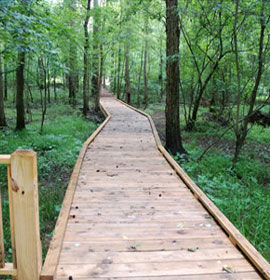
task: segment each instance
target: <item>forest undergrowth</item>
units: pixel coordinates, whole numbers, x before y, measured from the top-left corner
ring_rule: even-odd
[[[48,106],[43,132],[40,132],[41,112],[40,108],[36,105],[31,109],[32,117],[32,122],[28,121],[26,129],[21,131],[15,131],[15,112],[11,101],[7,102],[6,113],[9,127],[0,130],[0,149],[2,154],[10,154],[17,149],[31,149],[37,152],[38,166],[39,188],[40,221],[41,237],[43,244],[43,256],[45,256],[50,240],[52,236],[55,223],[61,208],[63,198],[75,163],[84,141],[88,138],[102,120],[98,118],[87,119],[83,117],[79,106],[74,107],[69,105],[68,101],[59,99],[57,103],[54,103]],[[12,251],[10,243],[8,199],[7,194],[7,184],[6,167],[0,165],[0,180],[2,196],[5,245],[7,254],[6,258],[10,261]]]

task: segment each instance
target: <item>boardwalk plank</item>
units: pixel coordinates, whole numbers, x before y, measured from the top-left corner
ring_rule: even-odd
[[[64,241],[63,246],[63,253],[66,251],[74,251],[72,252],[80,251],[82,247],[90,252],[134,252],[141,251],[139,252],[162,251],[172,251],[187,250],[190,248],[208,249],[215,248],[225,248],[230,249],[235,248],[228,239],[212,237],[207,238],[203,237],[205,238],[174,240],[175,239],[167,240],[162,240],[158,239],[152,240],[145,240],[137,238],[135,241],[129,240],[124,239],[103,241],[95,240],[91,240],[90,242],[86,242]]]
[[[249,272],[247,273],[243,273],[227,274],[227,275],[223,273],[215,274],[192,275],[188,275],[182,276],[181,275],[175,276],[167,276],[147,277],[149,276],[143,277],[129,277],[128,279],[135,280],[199,280],[203,279],[212,280],[224,280],[228,279],[233,280],[253,280],[258,279],[258,277],[257,273],[253,272]],[[103,280],[123,280],[128,278],[125,277],[114,277],[112,278],[102,277]],[[89,280],[89,276],[84,277],[76,278],[76,280],[83,280],[87,279]],[[101,277],[95,278],[97,277],[91,277],[91,279],[101,279]],[[58,278],[58,280],[66,280],[66,278]]]
[[[213,260],[222,261],[226,263],[226,260],[235,259],[239,259],[239,254],[236,248],[229,249],[225,248],[203,249],[205,250],[195,249],[174,251],[136,252],[89,252],[86,248],[81,248],[81,250],[77,250],[76,253],[70,251],[68,252],[64,251],[59,259],[62,264],[89,264],[89,263],[96,264],[102,263],[105,259],[109,263],[117,264],[124,263],[135,263],[162,262],[173,262],[192,261]],[[70,263],[72,259],[72,263]]]
[[[82,276],[97,277],[134,277],[157,276],[168,276],[197,274],[198,275],[212,272],[213,274],[222,273],[225,266],[231,268],[235,273],[240,272],[254,272],[254,270],[247,261],[242,259],[238,260],[231,259],[224,262],[215,260],[199,261],[166,262],[166,259],[164,262],[140,263],[115,264],[111,264],[104,260],[104,262],[97,264],[81,264],[77,265],[65,264],[59,265],[57,273],[59,277],[76,275],[78,277]],[[223,274],[227,274],[225,270]]]

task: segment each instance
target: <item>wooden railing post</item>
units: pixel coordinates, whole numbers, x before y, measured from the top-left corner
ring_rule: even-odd
[[[37,168],[37,157],[35,152],[28,150],[18,150],[11,155],[11,174],[12,197],[12,202],[14,225],[15,252],[17,269],[17,280],[39,280],[42,263],[42,254],[40,238],[39,217],[38,189]]]

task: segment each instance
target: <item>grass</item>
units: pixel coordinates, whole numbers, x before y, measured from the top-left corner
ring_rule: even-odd
[[[242,233],[261,253],[269,262],[270,258],[270,187],[265,185],[265,166],[258,160],[252,160],[246,155],[242,156],[235,171],[231,171],[232,157],[225,154],[218,150],[213,150],[199,162],[196,160],[203,150],[192,143],[185,146],[189,152],[191,159],[185,162],[180,162],[184,169],[218,207]]]
[[[183,143],[186,149],[189,153],[189,161],[182,160],[180,154],[175,157],[182,167],[207,195],[229,219],[269,262],[270,260],[270,145],[270,128],[266,128],[256,125],[253,126],[249,133],[246,144],[239,159],[236,170],[231,170],[232,165],[234,142],[234,135],[232,131],[228,131],[222,140],[220,144],[210,150],[201,161],[197,161],[199,157],[204,150],[211,142],[216,140],[218,136],[222,134],[226,127],[221,127],[218,123],[206,121],[201,117],[206,108],[202,108],[194,131],[190,132],[182,130]],[[162,104],[149,106],[146,112],[156,116],[158,111],[162,114]],[[157,127],[160,121],[157,117],[156,122]],[[185,121],[182,117],[181,121],[182,127]],[[158,129],[164,131],[164,127]]]
[[[40,218],[41,236],[43,244],[43,256],[45,256],[49,241],[53,233],[54,226],[60,210],[67,185],[74,165],[83,143],[91,134],[97,128],[98,124],[86,120],[81,116],[81,112],[76,108],[74,108],[61,100],[61,103],[56,103],[49,105],[43,132],[40,134],[40,129],[41,111],[38,107],[32,110],[33,121],[28,124],[26,129],[19,132],[14,130],[15,124],[15,111],[12,103],[7,103],[7,107],[6,114],[9,128],[0,131],[0,154],[10,154],[17,149],[32,149],[37,152],[38,160],[39,188],[40,212]],[[7,181],[6,174],[6,168],[1,165],[0,170],[1,177],[0,181],[2,188],[3,211],[5,243],[6,255],[7,260],[11,261],[11,252],[8,215]]]

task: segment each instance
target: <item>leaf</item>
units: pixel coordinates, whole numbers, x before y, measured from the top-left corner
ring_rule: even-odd
[[[55,210],[56,212],[60,212],[61,208],[61,205],[55,205]]]
[[[135,250],[136,250],[138,246],[139,247],[142,245],[140,244],[135,244],[137,245],[133,245],[129,248]]]
[[[53,236],[54,231],[53,231],[50,233],[44,235],[49,238]]]
[[[177,224],[178,229],[179,228],[183,228],[184,227],[183,223],[178,223],[180,224]]]
[[[195,252],[200,248],[188,248],[187,251],[190,252]]]
[[[205,219],[211,219],[209,220],[213,219],[212,216],[208,215],[207,215],[206,214]]]
[[[228,273],[234,273],[234,272],[230,266],[226,265],[224,265],[222,270]]]

